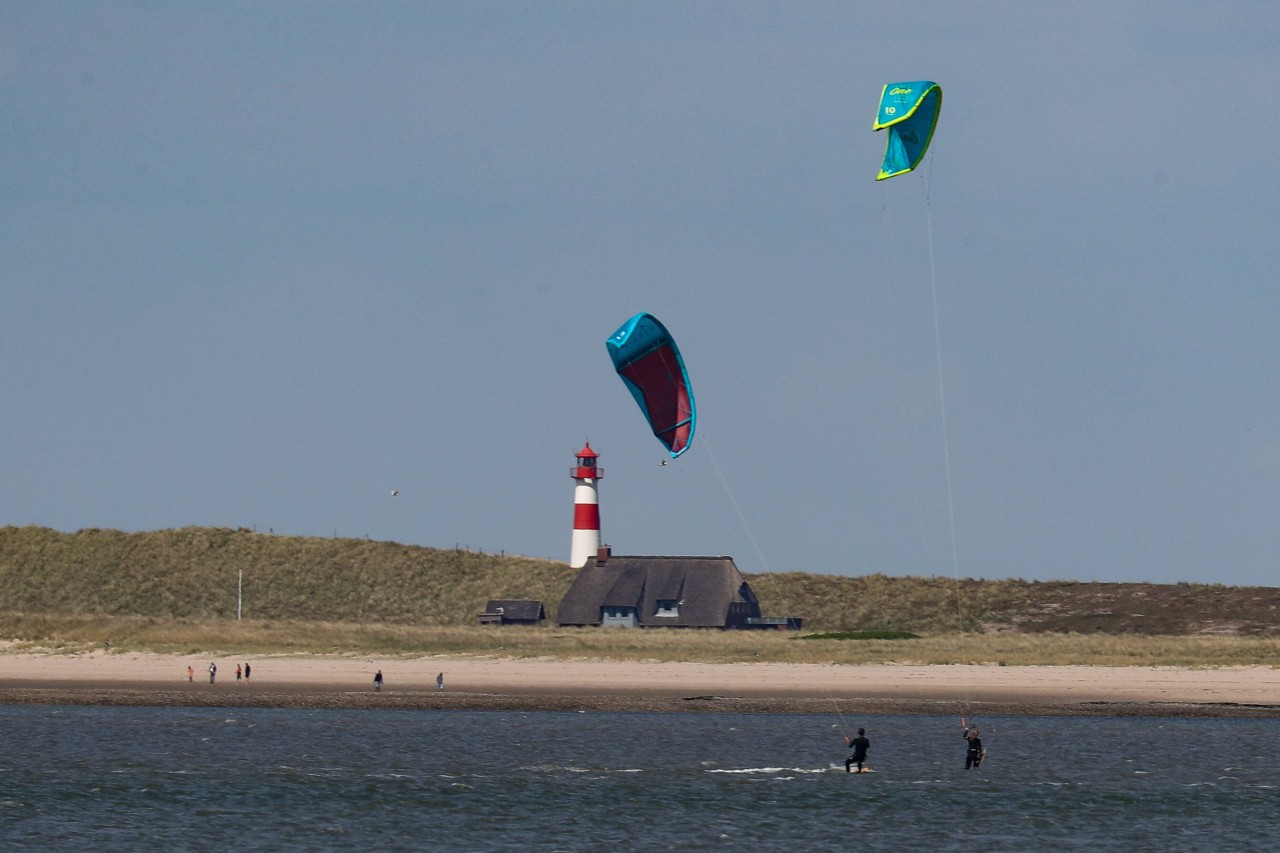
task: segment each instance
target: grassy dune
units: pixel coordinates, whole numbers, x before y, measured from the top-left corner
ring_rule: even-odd
[[[455,550],[442,550],[355,539],[289,537],[218,528],[188,528],[141,533],[91,529],[68,534],[37,527],[0,527],[0,611],[90,613],[191,619],[236,617],[241,571],[243,575],[243,616],[262,619],[470,625],[490,598],[525,598],[558,602],[572,581],[573,572],[559,562]]]
[[[555,628],[556,607],[577,573],[561,562],[361,540],[273,536],[246,530],[191,528],[143,533],[91,529],[69,534],[36,527],[2,527],[0,531],[0,638],[10,650],[45,649],[71,652],[94,648],[185,653],[494,654],[524,656],[721,661],[863,662],[1154,665],[1208,666],[1242,664],[1280,665],[1280,589],[1180,584],[1174,585],[962,580],[871,575],[852,577],[795,572],[747,576],[767,615],[804,617],[804,633],[571,629]],[[537,628],[476,626],[476,616],[491,597],[543,600],[550,624]],[[802,635],[841,631],[907,631],[922,637],[903,640],[809,640]],[[243,620],[237,620],[237,583],[243,571]]]

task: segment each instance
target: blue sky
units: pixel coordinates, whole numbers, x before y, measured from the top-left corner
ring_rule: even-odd
[[[0,6],[0,289],[0,524],[135,530],[211,525],[569,557],[573,454],[587,438],[601,455],[603,536],[616,553],[731,554],[743,570],[1275,585],[1280,539],[1280,425],[1277,269],[1280,178],[1272,97],[1280,71],[1280,9],[1269,3],[898,3],[680,3],[7,3]],[[611,366],[603,341],[634,312],[655,313],[680,341],[700,408],[694,448],[670,465]],[[933,147],[917,173],[875,183],[885,140],[870,129],[884,83],[936,79],[945,99]],[[932,317],[936,287],[946,414],[943,419]]]

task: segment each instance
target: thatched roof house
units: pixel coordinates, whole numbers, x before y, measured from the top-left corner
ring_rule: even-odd
[[[760,604],[730,557],[612,556],[603,551],[601,559],[588,561],[559,605],[558,621],[561,626],[677,627],[745,628],[749,619],[760,618]]]

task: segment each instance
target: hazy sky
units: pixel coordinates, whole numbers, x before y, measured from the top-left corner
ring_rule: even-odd
[[[7,1],[0,14],[0,524],[145,530],[205,524],[569,558],[573,454],[587,438],[601,455],[603,536],[616,553],[732,555],[743,570],[1276,585],[1280,535],[1280,164],[1279,160],[1280,6],[1264,2],[612,3],[52,3]],[[611,366],[603,341],[636,311],[658,315],[681,345],[700,410],[694,447],[671,465]],[[945,101],[931,152],[916,173],[876,183],[885,138],[870,131],[883,84],[924,78],[941,83]],[[942,416],[931,297],[936,285],[946,415]]]

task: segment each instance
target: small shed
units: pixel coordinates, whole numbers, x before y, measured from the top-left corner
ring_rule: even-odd
[[[479,614],[478,623],[482,625],[490,624],[499,625],[539,625],[547,618],[542,601],[532,600],[489,600],[483,613]]]

